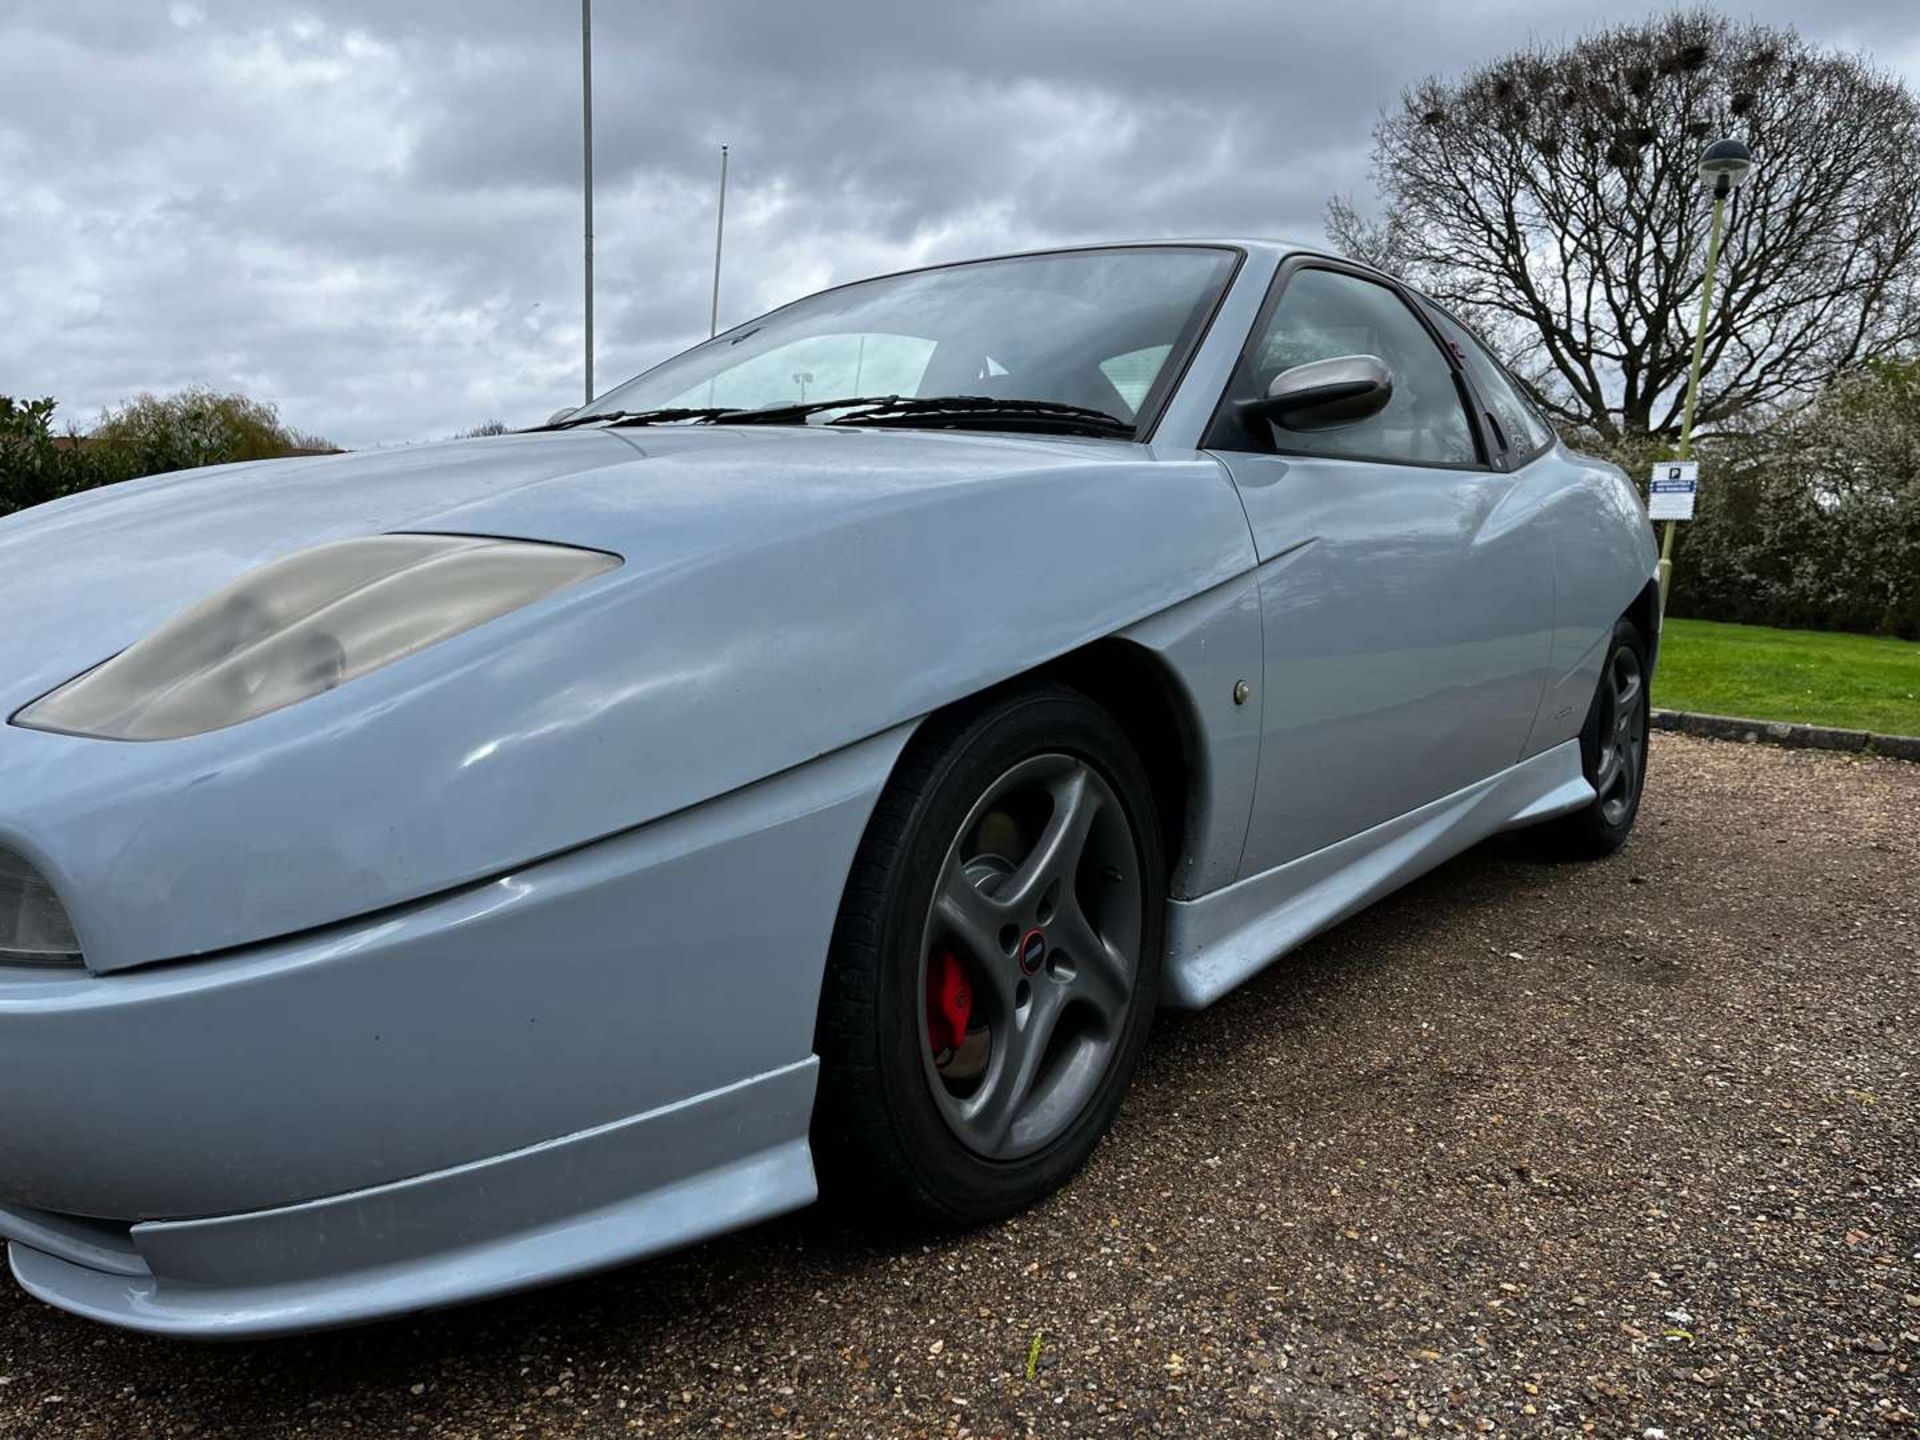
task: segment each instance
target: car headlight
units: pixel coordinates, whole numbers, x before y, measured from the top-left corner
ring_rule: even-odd
[[[20,726],[107,739],[147,741],[185,737],[220,729],[296,703],[622,563],[614,554],[546,543],[434,534],[389,534],[317,545],[250,572],[105,662],[22,709],[13,719]]]
[[[26,859],[9,849],[0,846],[0,964],[49,965],[78,965],[83,960],[73,927],[62,904],[42,875]]]

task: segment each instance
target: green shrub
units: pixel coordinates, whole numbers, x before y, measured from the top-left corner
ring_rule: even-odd
[[[1873,366],[1835,385],[1812,406],[1764,431],[1725,436],[1703,449],[1699,517],[1676,536],[1674,585],[1668,608],[1676,615],[1794,628],[1843,630],[1920,639],[1920,361]]]
[[[53,433],[53,399],[17,400],[0,395],[0,515],[103,484],[172,470],[335,449],[327,441],[286,428],[271,404],[194,387],[164,398],[145,393],[104,413],[92,436]]]
[[[56,402],[50,398],[19,400],[0,395],[0,515],[35,505],[126,476],[115,458],[86,447],[79,438],[71,433],[56,437],[51,426]]]
[[[236,394],[221,394],[204,387],[192,387],[165,397],[144,392],[118,407],[106,409],[92,437],[93,444],[116,457],[132,475],[144,475],[202,466],[280,457],[297,450],[331,449],[327,442],[292,431],[281,423],[274,405]]]

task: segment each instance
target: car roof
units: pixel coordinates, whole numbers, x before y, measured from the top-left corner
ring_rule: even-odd
[[[1231,248],[1276,259],[1297,253],[1307,253],[1341,259],[1347,258],[1323,242],[1309,242],[1281,237],[1160,236],[1096,241],[1083,241],[1031,246],[1018,250],[935,261],[912,269],[935,269],[970,263],[1027,256],[1113,249],[1168,248]]]

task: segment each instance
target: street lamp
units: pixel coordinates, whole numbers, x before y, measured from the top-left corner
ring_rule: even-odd
[[[1710,188],[1716,200],[1723,200],[1742,184],[1753,163],[1750,148],[1742,142],[1734,139],[1721,139],[1711,143],[1703,153],[1698,167],[1703,183]]]
[[[1750,147],[1738,140],[1723,137],[1708,144],[1697,166],[1702,182],[1714,199],[1700,305],[1683,408],[1682,429],[1676,458],[1685,462],[1690,456],[1696,402],[1715,277],[1723,233],[1725,204],[1751,171],[1753,163]],[[1669,519],[1665,523],[1658,569],[1658,586],[1662,615],[1669,590],[1675,522]]]

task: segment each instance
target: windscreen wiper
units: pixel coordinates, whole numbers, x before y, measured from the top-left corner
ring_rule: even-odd
[[[614,411],[571,417],[538,429],[564,429],[587,424],[642,425],[689,422],[719,425],[802,424],[813,414],[829,411],[847,411],[823,423],[834,425],[912,424],[934,428],[993,428],[1131,439],[1137,434],[1133,424],[1102,410],[1055,401],[967,395],[908,397],[889,395],[845,397],[748,409],[725,407],[682,407],[633,411]]]
[[[710,423],[726,425],[801,423],[815,413],[832,410],[847,411],[823,423],[831,425],[880,425],[896,423],[945,428],[1005,428],[1132,439],[1136,433],[1133,424],[1098,409],[1052,401],[968,395],[904,397],[888,396],[847,397],[729,412],[714,418]]]
[[[899,423],[938,428],[996,428],[1053,433],[1080,434],[1132,440],[1137,428],[1130,422],[1098,409],[1050,400],[956,395],[952,396],[895,397],[835,417],[825,423],[832,425],[880,425]]]
[[[753,424],[791,424],[801,422],[816,412],[857,407],[871,407],[893,403],[901,398],[896,395],[849,397],[776,405],[755,409],[737,409],[726,411],[715,417],[712,423],[730,425]]]
[[[588,424],[609,422],[624,425],[647,425],[688,421],[693,422],[737,424],[785,424],[803,420],[814,412],[838,408],[874,406],[898,400],[898,395],[856,397],[778,405],[754,409],[724,406],[663,408],[646,410],[619,410],[571,416],[552,424],[532,427],[537,430],[565,429]]]
[[[729,407],[675,407],[647,410],[619,410],[572,416],[551,424],[531,427],[536,430],[560,430],[594,423],[615,422],[624,425],[643,425],[712,419],[733,413]]]

